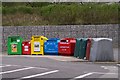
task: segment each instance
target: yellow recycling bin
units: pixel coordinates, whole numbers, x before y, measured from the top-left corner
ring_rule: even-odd
[[[44,55],[44,42],[49,39],[45,38],[47,37],[41,36],[32,36],[31,43],[31,55],[35,54],[38,55],[39,54]]]

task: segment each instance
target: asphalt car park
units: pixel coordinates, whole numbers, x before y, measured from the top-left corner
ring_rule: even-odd
[[[46,56],[43,57],[39,55],[33,56],[19,56],[21,55],[15,56],[13,55],[9,56],[5,55],[7,56],[2,56],[2,65],[1,63],[0,68],[3,70],[0,73],[2,76],[3,80],[7,78],[7,79],[16,80],[28,79],[29,80],[33,78],[42,79],[52,79],[50,78],[59,79],[57,78],[64,79],[71,79],[86,78],[86,79],[93,78],[116,78],[117,80],[118,76],[118,69],[120,65],[116,63],[95,63],[83,62],[79,62],[63,61],[59,59],[56,60],[55,57],[57,56],[52,56],[50,57]],[[58,56],[57,58],[59,58]]]

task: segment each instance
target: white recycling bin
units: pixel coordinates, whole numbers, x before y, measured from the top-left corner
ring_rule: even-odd
[[[113,49],[112,44],[112,39],[108,38],[92,38],[92,42],[90,54],[90,61],[94,62],[95,61],[114,61]]]

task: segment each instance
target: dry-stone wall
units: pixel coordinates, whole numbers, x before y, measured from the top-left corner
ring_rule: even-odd
[[[59,38],[70,37],[79,38],[84,37],[82,38],[91,37],[95,37],[93,38],[101,37],[112,38],[113,40],[113,46],[116,47],[118,46],[118,28],[119,28],[118,24],[110,24],[108,25],[69,25],[53,26],[5,26],[3,27],[2,46],[3,49],[1,50],[6,51],[7,49],[7,45],[6,47],[7,43],[6,45],[7,41],[7,37],[9,36],[18,35],[24,38],[24,40],[30,40],[32,35],[42,35],[47,37],[48,38],[56,37]]]

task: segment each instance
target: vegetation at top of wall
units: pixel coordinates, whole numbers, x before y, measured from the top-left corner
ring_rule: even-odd
[[[17,3],[11,3],[7,2],[9,3],[3,3],[2,6],[2,14],[3,26],[20,26],[37,25],[71,25],[88,24],[119,24],[120,22],[119,17],[120,19],[120,16],[118,14],[120,13],[119,9],[120,7],[119,3],[111,3],[113,4],[107,3],[54,3],[42,2],[36,3],[34,2],[30,3],[26,2],[26,3],[21,2]]]

